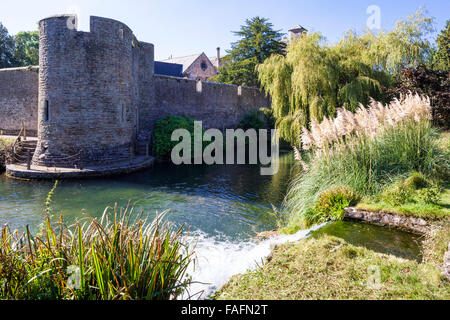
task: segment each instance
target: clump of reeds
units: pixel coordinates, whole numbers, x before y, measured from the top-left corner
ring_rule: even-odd
[[[123,210],[116,207],[106,209],[100,219],[90,218],[83,222],[76,221],[72,226],[66,226],[61,217],[57,223],[51,223],[50,218],[46,219],[44,226],[40,233],[34,237],[28,230],[24,233],[13,232],[7,227],[2,228],[0,240],[0,299],[98,299],[102,300],[123,299],[176,299],[190,283],[185,271],[192,260],[192,253],[183,238],[182,229],[175,229],[162,219],[166,213],[158,214],[152,222],[137,218],[131,219],[132,209],[128,207]]]
[[[410,93],[385,106],[372,100],[368,108],[361,106],[355,113],[339,108],[336,119],[326,118],[321,122],[313,120],[309,129],[303,128],[301,136],[302,152],[294,148],[295,157],[303,167],[302,171],[292,182],[285,201],[286,208],[291,211],[294,224],[309,225],[316,222],[311,207],[317,199],[319,194],[332,187],[342,187],[349,188],[362,196],[380,193],[386,186],[395,180],[406,176],[414,170],[430,177],[436,177],[449,170],[450,165],[448,157],[437,143],[438,133],[431,125],[430,103],[429,98]]]
[[[400,99],[395,99],[390,105],[385,105],[372,99],[369,107],[367,108],[360,104],[360,106],[354,114],[344,108],[337,109],[337,117],[333,119],[325,118],[320,124],[315,118],[311,122],[311,131],[304,127],[302,129],[301,139],[303,151],[313,149],[317,151],[321,149],[326,149],[336,143],[345,143],[353,136],[373,139],[378,134],[382,133],[392,127],[396,127],[408,121],[414,121],[418,123],[422,121],[431,120],[431,113],[430,98],[410,93],[405,96],[401,96]]]

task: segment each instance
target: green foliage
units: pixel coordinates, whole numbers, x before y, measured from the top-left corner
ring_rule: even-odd
[[[360,195],[365,196],[379,194],[394,181],[404,179],[413,170],[421,173],[425,176],[438,179],[450,170],[450,163],[448,155],[437,143],[439,134],[430,126],[429,122],[419,122],[411,121],[401,125],[387,129],[372,139],[364,139],[357,142],[353,139],[349,139],[345,142],[349,147],[332,149],[327,153],[323,152],[313,155],[306,153],[302,156],[308,167],[306,171],[304,170],[293,180],[285,200],[285,206],[291,214],[289,224],[295,226],[307,226],[315,223],[316,216],[311,214],[312,205],[316,202],[320,194],[329,188],[336,185],[350,188]]]
[[[112,216],[107,208],[100,220],[90,218],[85,222],[66,227],[61,218],[57,223],[52,224],[49,217],[45,221],[44,227],[38,235],[34,236],[28,231],[24,234],[12,233],[6,226],[1,230],[0,239],[0,299],[69,299],[92,300],[143,299],[147,300],[162,299],[176,299],[190,283],[190,278],[185,276],[186,270],[192,259],[190,249],[181,241],[182,229],[174,230],[170,225],[162,222],[165,214],[157,215],[155,221],[131,220],[132,209],[127,208],[123,211],[115,207]]]
[[[312,211],[315,216],[314,220],[318,222],[335,221],[342,220],[345,214],[345,208],[351,206],[355,205],[359,200],[359,196],[352,190],[347,188],[341,187],[333,187],[323,192],[319,195],[318,199],[314,205]]]
[[[414,190],[416,190],[429,187],[432,184],[428,178],[423,174],[419,172],[414,172],[402,183],[408,188]]]
[[[299,145],[300,129],[314,119],[321,120],[325,117],[334,116],[338,107],[344,107],[353,112],[360,102],[367,106],[370,96],[378,101],[387,102],[388,96],[384,94],[382,88],[393,86],[398,73],[408,67],[414,67],[426,61],[430,54],[431,46],[426,38],[432,30],[432,19],[424,16],[423,11],[421,10],[406,20],[398,21],[393,31],[374,34],[368,31],[358,35],[349,31],[337,44],[328,45],[323,36],[317,33],[307,34],[289,44],[286,55],[273,55],[257,67],[259,81],[266,92],[270,94],[280,136],[294,145]]]
[[[16,46],[15,45],[14,56],[15,66],[31,66],[39,64],[39,31],[31,31],[29,32],[20,32],[14,37]]]
[[[228,54],[223,61],[223,66],[220,70],[220,74],[212,78],[211,81],[239,85],[258,87],[258,77],[255,67],[273,54],[284,54],[285,44],[280,41],[283,34],[278,31],[273,29],[273,25],[266,19],[257,16],[251,19],[247,19],[244,25],[241,26],[240,30],[233,33],[242,39],[231,44],[231,49],[227,52]]]
[[[446,72],[450,72],[450,20],[447,20],[445,28],[441,32],[437,38],[436,42],[438,46],[438,49],[435,54],[433,64],[434,69]]]
[[[399,206],[404,204],[412,198],[413,194],[413,189],[404,183],[402,182],[403,183],[398,183],[386,189],[386,190],[382,195],[383,200],[389,203],[394,206]]]
[[[183,117],[170,115],[156,122],[153,129],[153,144],[154,152],[157,159],[166,160],[170,159],[171,154],[172,150],[180,141],[171,141],[171,137],[173,132],[177,129],[184,129],[188,130],[191,134],[191,141],[194,145],[194,120],[189,117]],[[194,149],[193,144],[191,149],[193,154]],[[204,133],[202,131],[202,136]]]
[[[424,188],[420,190],[417,191],[419,199],[425,203],[426,204],[438,204],[440,200],[440,195],[441,191],[439,188],[435,187],[430,187],[432,188]]]
[[[429,68],[424,65],[421,65],[413,69],[405,69],[400,72],[399,77],[399,85],[395,88],[386,90],[390,96],[398,97],[402,94],[406,94],[411,91],[423,95],[430,97],[432,109],[433,124],[441,127],[445,129],[450,129],[450,79],[448,71],[440,71]]]
[[[266,124],[264,120],[262,120],[260,115],[257,110],[253,110],[246,114],[244,117],[239,123],[238,127],[244,130],[253,129],[257,130],[262,129],[266,127]]]
[[[267,128],[272,129],[276,128],[275,127],[275,122],[276,120],[273,114],[273,110],[270,108],[260,108],[259,110],[264,114],[264,118],[267,125]]]
[[[15,46],[14,39],[15,38],[10,35],[9,35],[8,31],[0,22],[0,68],[6,68],[14,66],[14,50]]]

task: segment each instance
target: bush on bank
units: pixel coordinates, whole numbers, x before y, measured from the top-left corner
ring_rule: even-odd
[[[172,115],[170,115],[156,122],[153,129],[153,137],[152,137],[154,153],[156,158],[162,160],[167,161],[170,159],[172,150],[180,141],[171,141],[172,134],[175,130],[180,129],[185,129],[190,133],[192,146],[191,149],[193,155],[194,149],[194,120],[188,116],[184,117]]]
[[[9,151],[12,145],[12,142],[4,139],[0,138],[0,172],[1,172],[5,169],[7,154],[8,156],[8,149]]]
[[[0,299],[48,299],[52,300],[67,299],[94,300],[140,299],[153,300],[177,298],[189,284],[190,280],[186,276],[186,270],[192,259],[190,250],[182,240],[182,229],[174,230],[169,224],[161,222],[163,214],[150,221],[131,219],[131,209],[119,210],[116,205],[111,215],[108,207],[100,220],[91,218],[67,227],[61,217],[57,223],[52,223],[48,217],[44,222],[44,226],[38,235],[32,235],[27,228],[27,233],[21,234],[6,227],[1,229],[0,242]]]

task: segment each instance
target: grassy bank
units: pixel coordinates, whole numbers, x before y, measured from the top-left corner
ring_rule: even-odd
[[[373,102],[368,109],[361,107],[355,114],[342,108],[335,119],[325,119],[320,123],[314,120],[311,124],[311,132],[304,127],[302,137],[302,152],[296,151],[296,156],[304,170],[293,180],[285,201],[286,207],[290,213],[288,228],[293,229],[303,228],[314,224],[342,218],[344,207],[354,205],[362,199],[370,203],[383,202],[393,203],[395,207],[410,203],[418,203],[416,194],[424,204],[431,204],[440,209],[437,195],[448,181],[450,165],[450,150],[448,146],[448,134],[441,135],[431,124],[429,98],[409,95],[386,106]],[[438,212],[429,205],[421,213]]]
[[[441,276],[441,271],[438,266],[443,263],[443,256],[448,240],[449,224],[444,227],[437,228],[434,233],[430,234],[425,247],[424,256],[425,263],[401,259],[391,255],[377,253],[362,247],[356,247],[336,237],[324,235],[318,239],[305,239],[293,244],[286,244],[275,249],[271,260],[253,272],[235,276],[215,295],[215,299],[261,299],[265,300],[292,299],[356,299],[360,300],[371,299],[439,299],[446,300],[450,299],[450,282]],[[379,272],[379,282],[373,281]]]

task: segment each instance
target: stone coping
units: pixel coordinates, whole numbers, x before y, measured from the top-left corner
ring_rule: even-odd
[[[430,231],[431,225],[428,221],[424,219],[411,216],[398,214],[386,211],[372,211],[364,209],[352,207],[347,207],[349,208],[345,208],[345,219],[350,219],[359,220],[382,226],[389,226],[398,228],[406,230],[415,233],[424,234]]]
[[[44,180],[67,179],[76,179],[98,177],[103,177],[129,173],[138,171],[149,167],[153,165],[155,160],[153,157],[137,156],[131,164],[127,161],[109,164],[104,166],[87,166],[81,170],[74,168],[48,167],[32,165],[30,170],[27,170],[26,165],[22,164],[8,164],[6,167],[6,176],[11,178],[27,180],[36,179]]]

